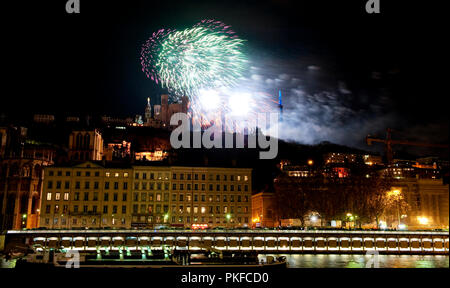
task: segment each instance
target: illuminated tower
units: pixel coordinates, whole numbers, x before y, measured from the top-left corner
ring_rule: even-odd
[[[145,121],[146,123],[150,123],[151,117],[151,110],[150,99],[148,96],[147,101],[147,105],[145,109]]]
[[[279,104],[278,104],[280,112],[280,117],[279,115],[280,119],[279,119],[281,123],[282,119],[282,113],[283,111],[282,98],[281,90],[279,90]]]

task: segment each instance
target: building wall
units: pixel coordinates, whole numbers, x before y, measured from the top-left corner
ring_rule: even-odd
[[[12,229],[35,228],[39,227],[40,199],[42,192],[44,175],[43,172],[43,167],[53,164],[50,150],[46,158],[44,154],[39,158],[9,158],[1,161],[0,172],[0,226],[1,230]]]
[[[111,227],[122,228],[130,227],[131,219],[129,212],[130,208],[132,173],[131,169],[107,168],[88,162],[87,162],[73,167],[47,167],[45,171],[44,192],[42,198],[40,227],[51,228],[64,229],[88,227],[99,228]]]
[[[278,226],[278,222],[276,218],[275,203],[275,197],[274,193],[262,192],[252,195],[252,227],[265,227],[272,228]]]
[[[449,186],[447,183],[445,186],[442,179],[423,179],[407,178],[396,181],[394,188],[402,191],[408,204],[410,209],[407,214],[408,215],[405,221],[411,229],[438,228],[448,228],[449,224]],[[424,217],[429,220],[427,225],[419,224],[418,217]]]
[[[129,169],[108,169],[90,162],[87,162],[74,167],[51,167],[47,168],[41,207],[41,227],[50,228],[76,228],[87,227],[102,228],[106,227],[121,228],[129,228],[133,227],[150,228],[161,225],[188,227],[195,223],[202,224],[207,224],[211,227],[241,227],[250,225],[251,205],[251,169],[235,168],[225,168],[134,166]],[[118,193],[118,200],[114,201],[113,194]],[[111,213],[115,205],[118,213]],[[104,188],[109,181],[109,189]],[[93,200],[95,192],[98,200]],[[126,200],[121,196],[127,193]],[[108,200],[103,197],[109,193]],[[125,213],[120,213],[125,206]],[[116,181],[118,189],[114,189]],[[127,190],[123,185],[127,182]],[[87,192],[87,200],[83,197]],[[99,184],[95,189],[95,182]],[[106,205],[108,210],[103,210]]]
[[[6,128],[0,127],[0,159],[4,157],[5,155],[6,146],[7,130]]]
[[[136,226],[151,226],[164,224],[183,227],[189,227],[193,224],[207,224],[211,227],[241,227],[250,225],[251,201],[251,169],[233,168],[176,167],[156,167],[134,166],[134,170],[133,199],[139,199],[133,202],[133,213],[138,209],[138,214],[133,216]],[[143,211],[147,206],[147,223],[142,223],[145,218],[141,211]],[[147,201],[142,201],[143,194],[145,198]],[[156,179],[151,179],[152,175]]]
[[[74,131],[70,134],[69,139],[69,154],[68,152],[69,159],[76,160],[102,160],[103,152],[103,138],[98,130],[94,130],[90,131]]]

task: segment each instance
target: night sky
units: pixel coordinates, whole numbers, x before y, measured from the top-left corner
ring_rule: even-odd
[[[286,118],[295,129],[286,132],[290,139],[309,144],[326,140],[356,146],[363,146],[365,134],[376,133],[383,137],[387,126],[403,131],[402,137],[440,143],[448,141],[448,122],[443,93],[437,89],[437,69],[441,60],[438,55],[439,45],[434,33],[439,23],[434,14],[437,8],[423,2],[417,5],[408,1],[393,1],[381,0],[381,14],[366,14],[365,0],[345,1],[300,1],[280,0],[264,1],[93,1],[81,0],[81,14],[65,14],[65,0],[57,1],[20,1],[2,6],[3,13],[8,14],[6,37],[2,42],[6,50],[7,76],[0,106],[0,113],[41,112],[81,112],[125,116],[143,113],[147,96],[156,102],[162,90],[142,73],[139,60],[140,47],[153,32],[161,28],[185,29],[205,18],[220,20],[232,26],[241,39],[245,39],[252,66],[247,76],[266,92],[275,95],[280,88],[284,96]]]

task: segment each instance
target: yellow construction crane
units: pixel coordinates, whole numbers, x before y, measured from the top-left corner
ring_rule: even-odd
[[[446,144],[435,144],[427,143],[415,142],[404,140],[392,140],[391,135],[393,131],[391,128],[388,128],[386,132],[386,139],[376,138],[369,136],[366,137],[366,141],[369,146],[374,142],[384,143],[385,145],[385,151],[388,164],[391,164],[393,160],[393,154],[392,145],[399,145],[418,146],[422,147],[441,148],[448,149],[450,145]]]

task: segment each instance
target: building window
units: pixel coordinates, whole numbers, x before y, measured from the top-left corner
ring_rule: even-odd
[[[60,199],[60,193],[58,192],[56,193],[55,194],[55,200],[59,201]]]
[[[84,201],[88,201],[89,199],[89,192],[84,192]]]
[[[66,192],[64,194],[64,200],[67,201],[69,200],[69,194],[70,193]]]
[[[46,205],[46,210],[45,210],[47,214],[49,214],[51,210],[51,206],[50,205]]]
[[[127,201],[127,193],[123,193],[122,196],[122,201],[125,201],[123,202]]]
[[[124,182],[123,185],[123,190],[127,190],[128,188],[128,182]]]
[[[114,190],[118,190],[119,188],[119,183],[118,182],[114,182]]]
[[[118,193],[114,193],[113,196],[113,201],[117,202],[118,200]]]
[[[49,192],[48,194],[47,192],[47,201],[51,201],[52,195],[53,194]]]
[[[106,177],[110,177],[110,172],[106,172],[105,175]]]
[[[122,206],[122,214],[126,214],[126,206]]]
[[[128,172],[124,172],[123,176],[124,178],[128,178],[129,177],[129,173]]]
[[[93,199],[93,201],[98,201],[98,192],[94,192]]]
[[[103,213],[106,214],[108,213],[108,206],[103,206]]]
[[[109,189],[109,185],[110,183],[109,182],[105,182],[105,189]]]
[[[52,181],[48,181],[47,189],[48,187],[48,189],[52,189],[53,185],[53,182]]]
[[[109,199],[109,194],[108,193],[104,193],[104,201],[108,201]]]

